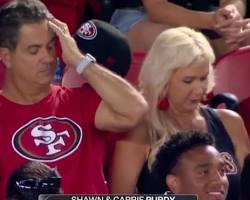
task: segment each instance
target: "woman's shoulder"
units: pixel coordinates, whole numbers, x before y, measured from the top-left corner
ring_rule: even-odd
[[[250,148],[250,144],[249,139],[246,128],[244,124],[243,120],[239,114],[233,111],[225,109],[216,109],[216,113],[217,112],[233,143],[235,148],[236,148],[236,154],[240,162],[241,166],[243,165],[243,161],[246,154],[249,152]]]
[[[243,121],[241,117],[237,112],[227,109],[214,109],[214,111],[218,114],[219,118],[224,122],[222,123],[234,123],[232,124],[238,123],[242,123]]]
[[[218,115],[231,138],[234,142],[239,142],[243,140],[248,139],[247,136],[247,132],[245,127],[244,122],[241,116],[237,113],[231,110],[225,109],[215,109],[215,110],[218,114]]]
[[[240,115],[234,111],[227,109],[217,109],[205,106],[203,106],[202,109],[203,112],[205,116],[206,116],[213,120],[215,119],[219,119],[224,125],[224,126],[229,123],[229,124],[234,123],[232,124],[242,123],[243,120],[242,119]]]

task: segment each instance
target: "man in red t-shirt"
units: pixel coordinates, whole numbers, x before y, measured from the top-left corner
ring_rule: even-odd
[[[56,167],[62,177],[62,188],[64,193],[89,194],[108,193],[104,181],[102,161],[103,131],[122,132],[134,127],[143,117],[147,109],[147,104],[143,97],[128,83],[123,79],[97,64],[94,57],[89,54],[82,54],[70,34],[67,25],[52,17],[42,2],[35,0],[25,0],[19,1],[15,0],[0,9],[0,56],[6,67],[5,80],[0,96],[0,134],[2,145],[0,145],[0,199],[4,199],[7,181],[8,177],[13,170],[28,160],[33,160],[47,163],[51,167]],[[54,44],[57,35],[62,48],[62,57],[65,63],[75,69],[89,83],[79,88],[68,89],[60,86],[54,86],[50,84],[54,76],[56,60]]]

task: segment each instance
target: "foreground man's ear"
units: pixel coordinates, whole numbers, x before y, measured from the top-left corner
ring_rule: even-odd
[[[178,194],[180,190],[180,186],[178,177],[174,175],[170,174],[171,175],[167,175],[166,179],[166,183],[168,187],[171,191],[172,192],[175,194]]]
[[[10,68],[11,64],[10,66],[10,52],[9,48],[4,47],[0,47],[0,62],[1,62],[7,67],[5,68]]]

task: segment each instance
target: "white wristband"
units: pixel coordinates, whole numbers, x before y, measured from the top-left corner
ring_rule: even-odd
[[[88,66],[89,66],[90,63],[95,63],[96,61],[96,59],[90,54],[88,52],[76,67],[76,71],[78,74],[82,74],[86,68]]]

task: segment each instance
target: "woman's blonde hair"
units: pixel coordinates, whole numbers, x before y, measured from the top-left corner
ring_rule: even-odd
[[[203,34],[187,27],[180,27],[168,29],[161,33],[156,39],[146,57],[139,75],[139,87],[144,95],[149,105],[150,109],[148,117],[149,127],[149,133],[151,142],[152,150],[149,163],[153,162],[152,157],[154,157],[154,150],[158,148],[161,144],[164,141],[172,134],[176,133],[177,131],[166,115],[164,115],[164,111],[159,110],[157,107],[162,94],[163,90],[168,87],[168,83],[173,73],[179,68],[187,67],[195,60],[201,57],[209,61],[209,69],[207,93],[211,90],[214,85],[213,63],[215,59],[214,53],[209,43]]]

